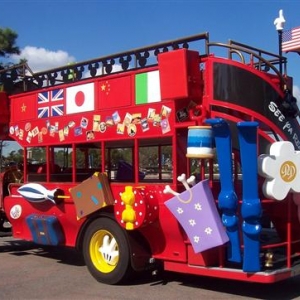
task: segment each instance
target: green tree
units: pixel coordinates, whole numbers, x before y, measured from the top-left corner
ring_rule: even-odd
[[[18,37],[18,35],[16,32],[9,28],[0,28],[0,57],[8,57],[12,54],[19,54],[20,52],[19,48],[16,44],[16,41]],[[0,63],[1,65],[1,61]]]

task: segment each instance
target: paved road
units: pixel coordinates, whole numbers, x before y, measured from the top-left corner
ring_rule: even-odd
[[[171,273],[167,273],[159,277],[143,276],[125,286],[110,286],[101,284],[94,280],[88,272],[80,255],[72,249],[58,248],[41,248],[31,243],[18,240],[0,234],[0,299],[62,299],[66,300],[89,299],[107,300],[114,299],[130,300],[183,299],[264,299],[280,300],[289,299],[300,299],[300,277],[272,285],[263,285],[183,275]]]

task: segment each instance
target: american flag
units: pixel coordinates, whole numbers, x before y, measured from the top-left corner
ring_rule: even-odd
[[[229,241],[225,228],[224,228],[219,214],[209,185],[208,180],[203,180],[191,188],[165,202],[165,204],[184,229],[191,242],[194,252],[197,253],[222,245]]]
[[[64,90],[62,89],[55,89],[55,90],[38,93],[38,118],[45,118],[57,116],[60,116],[64,114]]]
[[[297,27],[290,30],[283,31],[282,36],[282,51],[286,52],[293,51],[300,51],[300,27]]]

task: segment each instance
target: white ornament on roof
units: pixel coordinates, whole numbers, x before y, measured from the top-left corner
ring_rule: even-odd
[[[283,11],[281,8],[279,11],[279,17],[277,17],[274,21],[274,25],[276,26],[276,30],[283,30],[284,28],[285,19],[283,15]]]

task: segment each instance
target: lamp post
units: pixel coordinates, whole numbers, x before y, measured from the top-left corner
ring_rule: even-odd
[[[282,73],[282,58],[281,60],[282,54],[282,30],[278,30],[278,36],[279,50],[278,52],[280,57],[279,60],[279,69],[281,75]]]
[[[279,11],[279,17],[278,17],[274,20],[274,24],[278,33],[279,58],[279,69],[281,75],[282,73],[282,34],[284,27],[285,19],[283,15],[283,11],[281,8]]]

